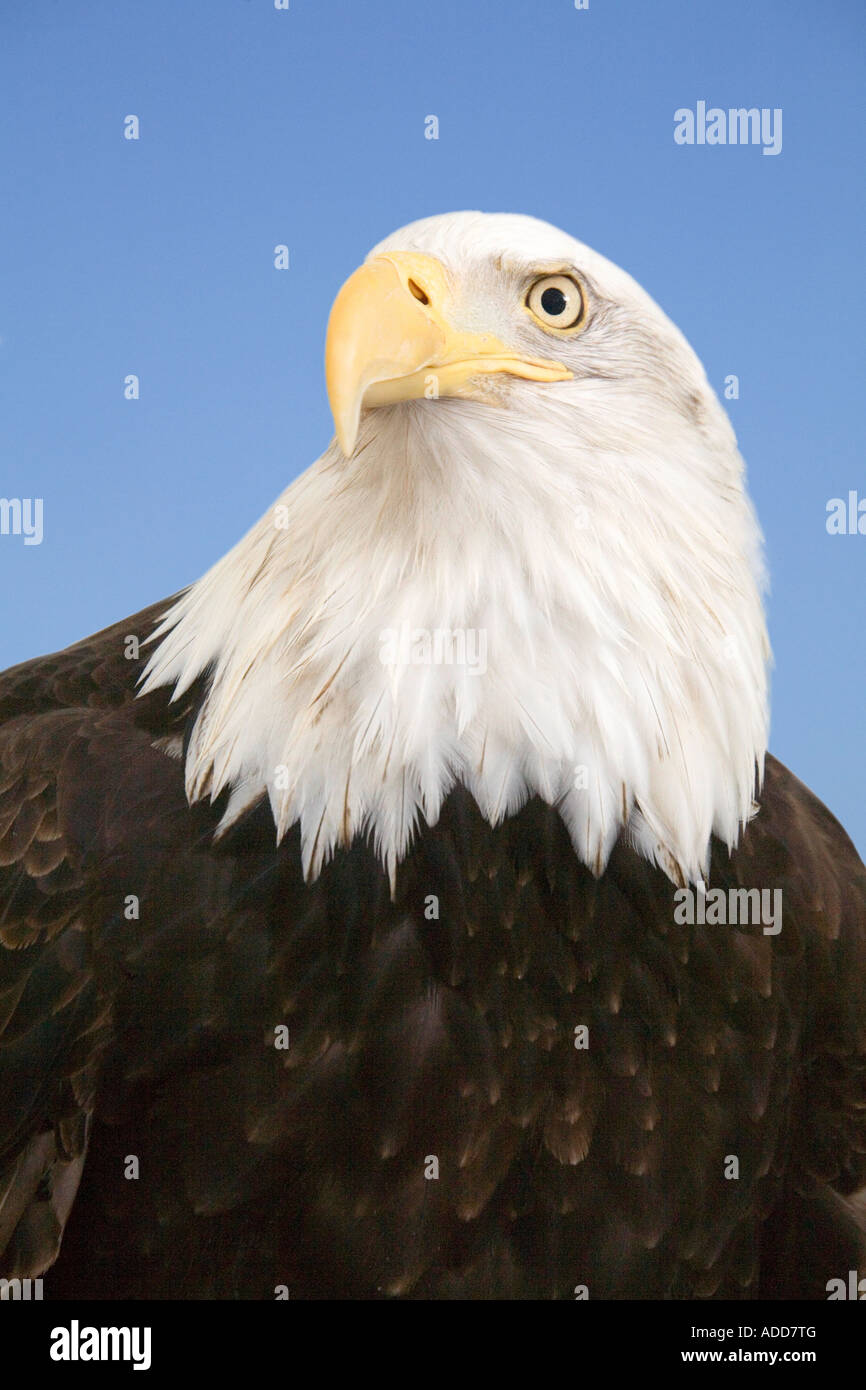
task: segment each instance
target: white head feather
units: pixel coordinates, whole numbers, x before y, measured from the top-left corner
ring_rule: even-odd
[[[531,217],[461,213],[427,219],[396,232],[372,252],[403,250],[436,255],[449,270],[462,329],[491,331],[534,357],[556,355],[574,379],[550,384],[497,376],[486,401],[451,399],[407,401],[366,411],[351,460],[333,443],[241,542],[183,595],[160,628],[142,689],[174,684],[177,696],[210,667],[214,673],[185,755],[189,799],[232,788],[225,824],[267,793],[279,836],[300,820],[305,871],[313,876],[337,846],[368,833],[392,876],[420,817],[434,824],[448,791],[462,782],[493,825],[535,794],[559,809],[580,859],[599,873],[620,833],[678,882],[705,876],[711,833],[733,846],[751,810],[767,744],[767,641],[761,602],[761,543],[732,429],[688,343],[630,276],[564,233]],[[555,263],[573,266],[587,293],[587,327],[573,340],[551,343],[521,308],[526,277]],[[392,632],[467,633],[487,663],[383,662],[383,637]]]

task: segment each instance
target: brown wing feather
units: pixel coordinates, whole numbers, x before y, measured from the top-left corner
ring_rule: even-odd
[[[0,1277],[36,1276],[54,1261],[81,1175],[87,1144],[98,1064],[110,1031],[110,991],[95,978],[91,942],[98,867],[88,862],[83,842],[81,809],[89,784],[85,749],[92,751],[107,739],[101,712],[131,702],[141,664],[126,660],[124,639],[130,634],[146,637],[168,604],[156,605],[60,653],[21,664],[0,675]]]
[[[143,645],[180,594],[151,606],[58,652],[23,662],[0,673],[0,724],[23,714],[31,717],[49,710],[116,707],[133,699],[135,684],[150,650]],[[137,638],[141,646],[141,659],[128,659],[125,639],[129,636]]]

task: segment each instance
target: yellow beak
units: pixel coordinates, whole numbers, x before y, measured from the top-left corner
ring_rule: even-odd
[[[328,325],[325,360],[327,390],[340,446],[347,458],[355,447],[362,408],[427,397],[450,396],[478,397],[483,376],[501,372],[533,381],[552,382],[568,379],[573,374],[557,361],[530,358],[514,351],[492,334],[453,330],[445,315],[452,294],[443,264],[432,256],[392,251],[377,256],[359,268],[341,288],[334,303]]]

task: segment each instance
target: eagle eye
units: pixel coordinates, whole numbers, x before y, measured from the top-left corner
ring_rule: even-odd
[[[531,285],[525,301],[528,309],[543,327],[569,331],[580,325],[584,312],[584,299],[578,282],[568,275],[550,275],[539,278]]]

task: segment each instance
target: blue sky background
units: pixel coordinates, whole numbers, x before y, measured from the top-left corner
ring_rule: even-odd
[[[44,497],[44,543],[0,535],[0,665],[60,647],[187,584],[214,562],[321,451],[332,433],[321,367],[326,318],[336,290],[374,242],[407,220],[460,207],[529,212],[559,224],[629,270],[686,332],[720,393],[727,373],[740,376],[740,399],[728,403],[769,547],[771,633],[776,655],[772,749],[825,799],[866,852],[866,536],[829,537],[825,503],[856,488],[864,498],[864,117],[866,13],[861,0],[593,0],[579,13],[571,0],[296,0],[282,13],[268,0],[40,0],[0,2],[0,133],[3,173],[0,290],[0,496]],[[770,158],[755,147],[677,147],[673,111],[696,104],[783,108],[783,153]],[[273,269],[275,244],[289,244],[291,270]],[[141,400],[124,400],[125,374],[140,375]],[[123,118],[139,115],[141,140],[123,139]],[[440,140],[424,140],[425,115],[439,116]]]

